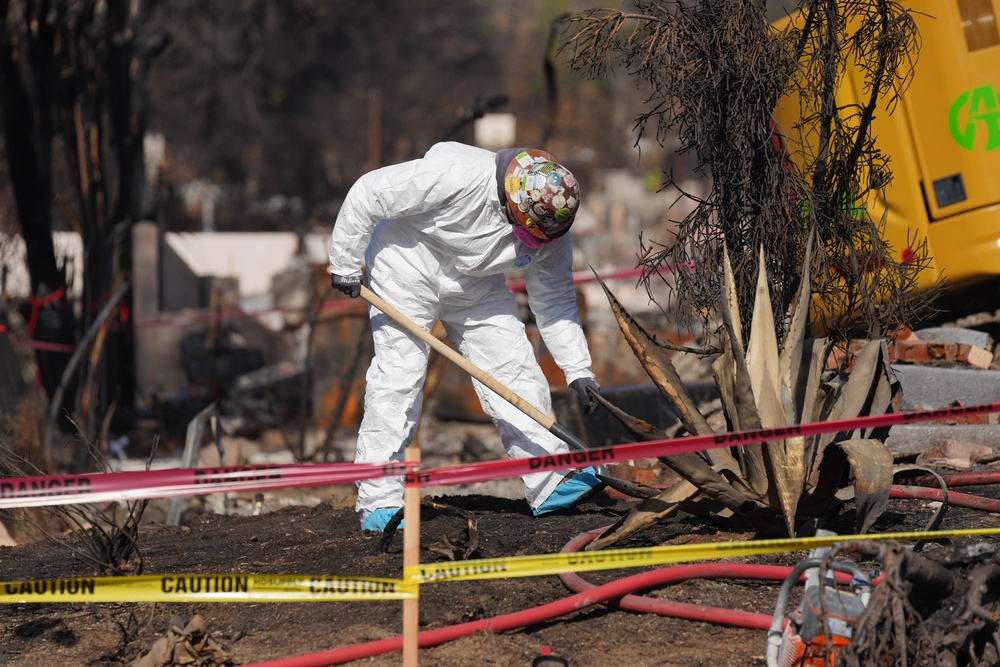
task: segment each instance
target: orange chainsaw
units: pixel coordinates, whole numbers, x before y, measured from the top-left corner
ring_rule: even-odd
[[[829,548],[812,550],[809,558],[798,563],[781,586],[771,626],[767,636],[767,667],[833,667],[842,648],[850,644],[856,619],[864,612],[871,594],[871,578],[851,561],[829,561],[827,577],[820,578],[820,567]],[[805,572],[805,589],[798,606],[786,616],[786,610],[791,590]],[[832,570],[852,575],[850,591],[836,585]],[[828,531],[818,531],[817,536],[830,536],[835,534]]]

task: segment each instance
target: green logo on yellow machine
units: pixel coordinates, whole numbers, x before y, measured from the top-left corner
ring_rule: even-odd
[[[990,151],[1000,147],[1000,98],[997,91],[990,84],[965,91],[958,96],[952,104],[949,113],[949,126],[951,134],[956,143],[966,150],[972,151],[981,140],[977,142],[977,137],[986,135],[984,151]]]

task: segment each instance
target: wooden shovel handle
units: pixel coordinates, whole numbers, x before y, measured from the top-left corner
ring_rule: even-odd
[[[521,398],[452,348],[428,332],[401,313],[383,299],[366,287],[361,286],[361,297],[388,316],[414,336],[427,343],[434,349],[454,363],[547,429],[555,421]]]

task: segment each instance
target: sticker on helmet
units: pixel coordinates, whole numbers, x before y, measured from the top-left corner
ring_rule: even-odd
[[[565,233],[572,223],[580,202],[578,185],[575,177],[549,154],[536,148],[520,152],[508,166],[503,183],[508,204],[507,209],[513,223],[528,231],[542,243]]]
[[[539,174],[529,174],[525,180],[525,188],[529,190],[540,190],[546,187],[547,179],[543,176]]]

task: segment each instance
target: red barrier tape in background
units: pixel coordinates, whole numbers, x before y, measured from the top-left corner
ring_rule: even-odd
[[[534,458],[499,460],[422,470],[405,463],[367,464],[346,463],[285,466],[250,466],[104,473],[0,479],[0,509],[159,497],[203,495],[227,491],[248,491],[348,483],[380,477],[406,475],[409,482],[424,486],[448,486],[509,478],[530,473],[583,467],[611,462],[664,456],[746,444],[752,444],[794,436],[808,436],[834,432],[845,432],[968,415],[1000,412],[1000,402],[923,411],[912,411],[774,428],[686,437],[609,447]]]
[[[647,268],[639,267],[640,268],[618,269],[600,272],[595,276],[593,272],[574,272],[572,275],[574,286],[599,280],[632,279],[638,279],[646,272],[650,273],[654,272]],[[523,293],[526,292],[526,281],[522,279],[518,280],[508,280],[506,284],[510,291]],[[674,267],[669,265],[660,268],[655,272],[662,273],[674,273]]]
[[[220,313],[208,313],[193,315],[187,315],[135,322],[133,324],[134,329],[188,326],[199,324],[207,324],[240,319],[256,318],[272,314],[296,313],[308,310],[311,306],[299,307],[276,307],[249,312],[239,311]],[[13,339],[12,344],[25,346],[38,350],[62,352],[71,352],[75,351],[75,346],[62,344],[48,343],[31,339]],[[365,302],[350,300],[333,300],[324,302],[320,307],[320,312],[362,310],[366,306]]]
[[[135,329],[142,329],[206,324],[239,319],[255,318],[273,314],[295,313],[307,310],[313,306],[298,306],[296,307],[276,307],[249,312],[237,311],[224,313],[210,313],[161,318],[132,323]],[[13,344],[26,346],[37,350],[72,353],[76,348],[70,345],[40,342],[29,338],[12,340]],[[324,302],[321,306],[321,312],[331,311],[359,309],[367,304],[359,301],[338,299]],[[628,269],[616,269],[598,274],[602,280],[641,278],[644,268],[630,268]],[[597,280],[593,273],[577,272],[573,274],[573,284],[577,285]],[[512,292],[526,292],[526,284],[524,280],[509,280],[506,285]],[[660,272],[672,272],[672,268],[664,267]]]

